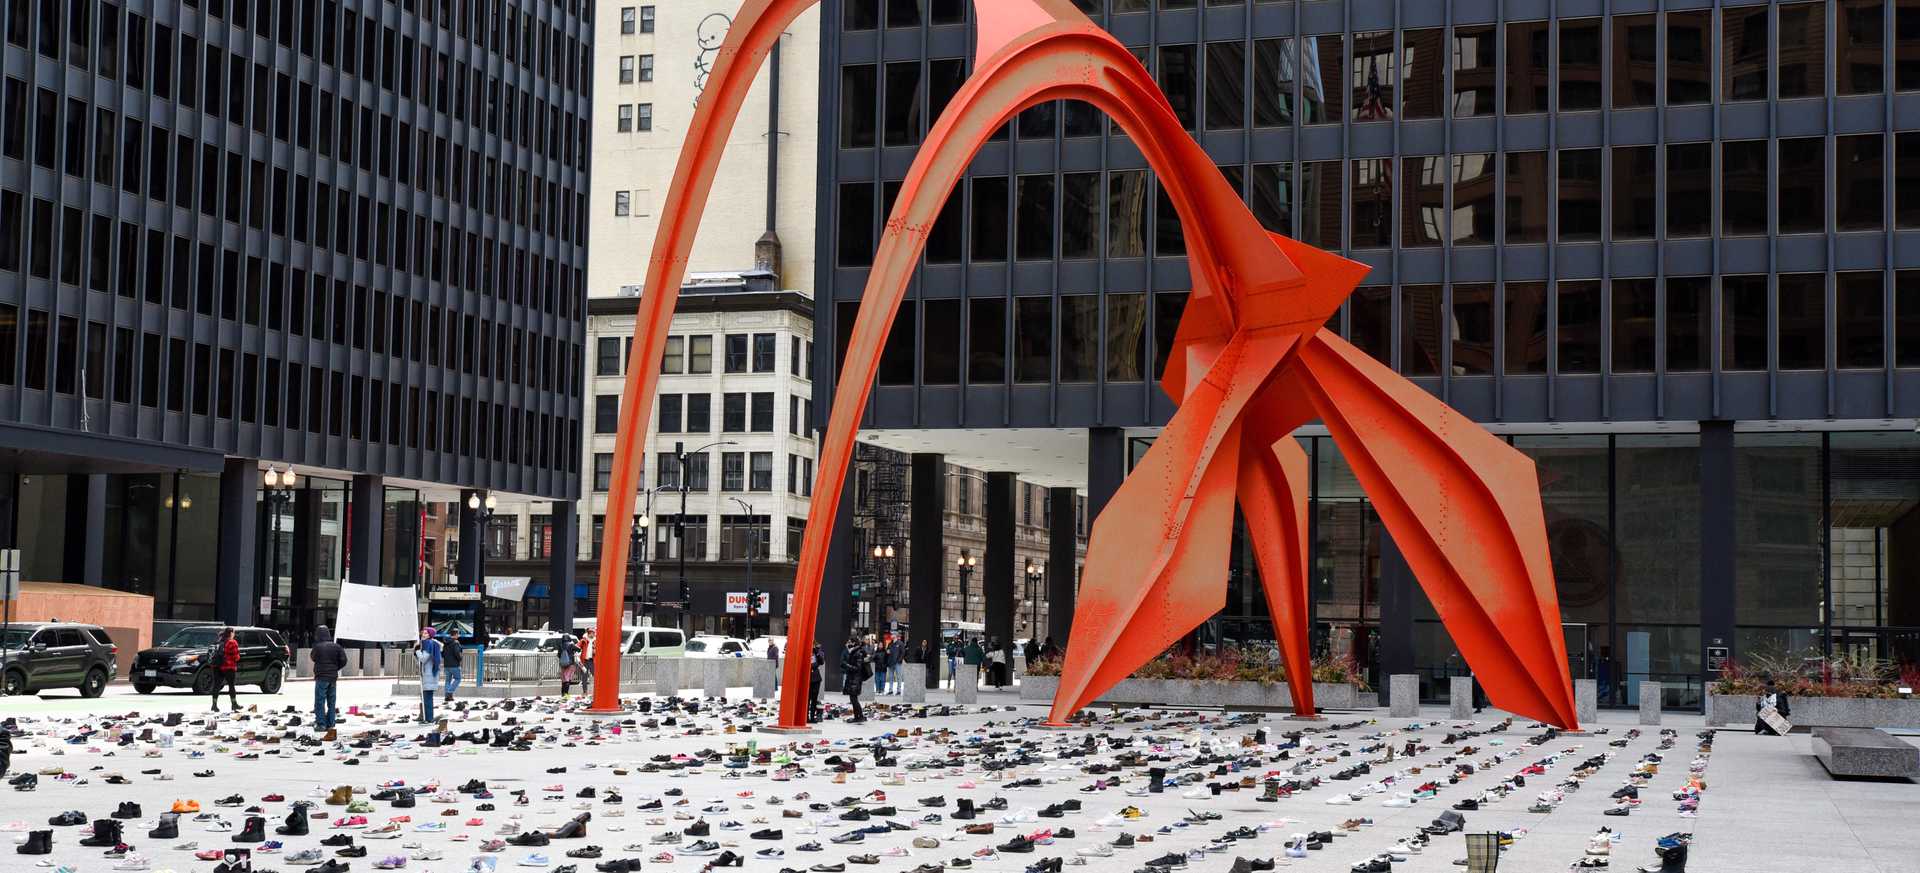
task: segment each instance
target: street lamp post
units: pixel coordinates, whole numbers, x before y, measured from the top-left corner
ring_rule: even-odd
[[[891,543],[883,545],[875,545],[872,552],[877,572],[878,586],[881,595],[875,599],[875,633],[882,631],[887,621],[886,614],[889,586],[887,575],[887,564],[896,557],[896,549]]]
[[[657,489],[644,489],[645,510],[637,515],[630,529],[630,546],[628,556],[631,584],[628,611],[637,616],[640,609],[651,599],[646,591],[647,562],[642,559],[642,546],[647,544],[647,532],[650,526],[652,497]]]
[[[486,625],[486,543],[492,520],[497,509],[497,499],[489,492],[483,498],[480,492],[474,492],[468,495],[467,507],[475,513],[478,520],[479,542],[473,544],[477,579],[473,580],[478,596],[476,604],[473,634],[476,645],[485,648],[488,644]],[[549,592],[553,596],[560,596],[555,592]]]
[[[1045,568],[1029,559],[1025,565],[1025,570],[1027,582],[1027,593],[1030,605],[1029,640],[1037,634],[1038,626],[1039,599],[1037,596],[1040,580],[1044,577]]]
[[[270,514],[270,535],[272,539],[268,577],[269,582],[268,589],[273,603],[280,600],[280,539],[281,517],[286,506],[292,499],[298,476],[289,468],[283,471],[269,467],[263,474],[263,484]],[[271,616],[260,616],[261,623],[271,623]]]
[[[960,598],[962,602],[960,621],[964,622],[969,619],[969,589],[970,576],[977,566],[978,561],[976,556],[964,553],[956,558],[956,565],[960,578]]]
[[[679,602],[682,630],[691,631],[691,598],[687,575],[687,551],[684,539],[684,533],[689,485],[687,458],[690,454],[699,454],[713,447],[737,445],[735,441],[722,440],[709,443],[690,452],[684,450],[684,443],[676,441],[674,448],[679,470],[679,487],[681,498],[680,512],[675,520],[675,535],[678,548]]]
[[[754,638],[754,619],[758,593],[753,585],[752,578],[753,557],[757,551],[759,535],[755,523],[754,507],[739,496],[731,499],[744,510],[747,522],[748,540],[747,544],[745,577],[746,585],[746,625],[744,637],[749,641]]]

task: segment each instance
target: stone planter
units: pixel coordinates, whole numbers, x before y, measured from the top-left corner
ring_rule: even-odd
[[[1791,712],[1789,719],[1796,727],[1837,727],[1920,728],[1920,699],[1879,699],[1804,697],[1789,697]],[[1732,727],[1751,726],[1755,720],[1756,695],[1724,695],[1708,693],[1706,707],[1706,724],[1713,727]]]
[[[1125,679],[1097,699],[1095,704],[1214,707],[1281,710],[1294,708],[1288,684],[1244,681],[1218,681],[1163,679]],[[1358,708],[1359,691],[1351,685],[1314,683],[1314,697],[1317,708],[1347,710]],[[1052,700],[1058,688],[1058,677],[1027,676],[1022,678],[1020,690],[1022,700],[1039,702]]]

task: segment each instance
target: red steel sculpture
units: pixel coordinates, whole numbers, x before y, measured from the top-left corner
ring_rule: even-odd
[[[1161,386],[1180,401],[1177,413],[1095,522],[1051,723],[1059,724],[1224,607],[1234,506],[1245,516],[1298,712],[1312,714],[1306,590],[1308,461],[1290,432],[1312,419],[1323,421],[1494,705],[1567,728],[1577,726],[1535,471],[1530,459],[1322,327],[1364,275],[1365,267],[1265,230],[1179,121],[1153,79],[1128,50],[1065,0],[978,0],[976,69],[936,122],[902,183],[871,268],[821,445],[818,480],[796,574],[779,726],[806,725],[806,679],[828,543],[856,433],[885,340],[932,225],[974,154],[1002,124],[1030,105],[1061,99],[1083,100],[1107,113],[1153,166],[1184,226],[1192,288]],[[781,32],[813,0],[746,0],[726,39],[684,145],[652,255],[623,399],[600,581],[600,622],[617,622],[627,531],[642,461],[640,450],[686,256],[728,134],[759,64]],[[602,627],[594,708],[617,709],[618,632]]]

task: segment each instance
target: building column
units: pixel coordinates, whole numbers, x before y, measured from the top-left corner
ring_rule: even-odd
[[[577,501],[554,501],[551,512],[554,526],[552,537],[553,543],[549,566],[549,626],[552,630],[564,632],[571,628],[575,614],[574,590],[578,549],[579,525],[579,507]]]
[[[1013,664],[1011,656],[1017,603],[1014,583],[1016,555],[1015,542],[1015,503],[1017,488],[1016,474],[1008,472],[991,472],[988,477],[983,513],[986,524],[985,554],[982,563],[985,604],[984,613],[985,632],[988,638],[997,642],[1008,655],[1007,664]]]
[[[1415,579],[1410,566],[1390,535],[1383,529],[1381,533],[1379,588],[1378,666],[1381,680],[1388,676],[1416,672],[1413,642],[1413,605]]]
[[[295,617],[295,633],[300,646],[312,645],[314,630],[321,624],[333,625],[328,617],[320,615],[317,606],[317,583],[314,571],[315,542],[319,517],[320,491],[304,484],[294,494],[292,506],[294,516],[290,567],[293,591],[293,610]]]
[[[850,586],[857,564],[854,552],[853,522],[855,514],[854,490],[850,484],[840,491],[840,502],[829,538],[829,549],[819,590],[814,639],[822,652],[823,670],[823,694],[840,689],[840,654],[852,625],[855,604],[850,595]]]
[[[385,490],[383,477],[372,475],[355,475],[351,481],[348,510],[348,581],[357,584],[382,585],[381,559],[383,552]]]
[[[1095,427],[1088,430],[1087,512],[1090,531],[1092,523],[1120,486],[1127,473],[1126,442],[1123,429],[1116,427]]]
[[[945,572],[947,562],[944,547],[944,516],[947,499],[947,479],[944,456],[936,453],[916,453],[911,456],[909,540],[908,550],[909,594],[910,606],[908,636],[909,645],[917,647],[923,640],[940,641],[940,622],[942,615]],[[930,688],[937,686],[937,671],[928,671],[926,686]]]
[[[1701,589],[1699,593],[1703,683],[1714,680],[1718,674],[1713,667],[1719,656],[1738,657],[1741,653],[1735,651],[1736,601],[1736,535],[1735,496],[1736,470],[1735,439],[1732,421],[1704,421],[1700,422],[1701,517]]]
[[[1043,643],[1048,639],[1064,648],[1070,632],[1075,604],[1077,574],[1078,532],[1077,493],[1073,487],[1057,487],[1050,489],[1051,514],[1049,536],[1049,558],[1045,583],[1048,614]]]
[[[74,474],[66,476],[66,525],[67,532],[62,572],[63,580],[98,587],[104,584],[105,523],[107,476],[98,474]]]
[[[260,472],[255,460],[243,458],[227,458],[220,479],[219,528],[216,571],[215,609],[218,620],[230,625],[246,625],[255,623],[257,611],[255,567],[255,556],[259,519]]]

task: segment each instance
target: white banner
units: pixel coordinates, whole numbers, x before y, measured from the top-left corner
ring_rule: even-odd
[[[409,642],[420,637],[415,589],[411,587],[387,587],[345,583],[340,588],[335,629],[335,638],[372,642]]]
[[[494,577],[490,576],[485,578],[484,587],[487,596],[516,602],[522,600],[531,581],[529,577]]]

